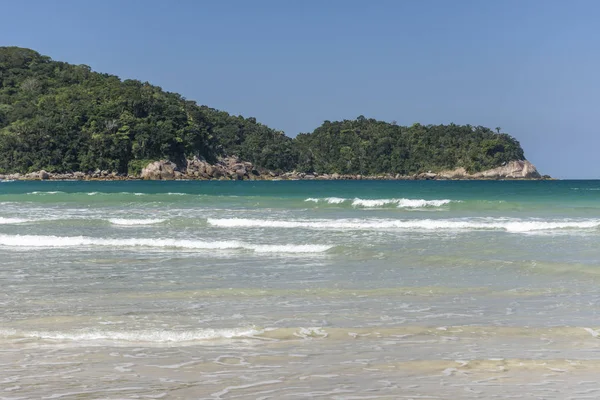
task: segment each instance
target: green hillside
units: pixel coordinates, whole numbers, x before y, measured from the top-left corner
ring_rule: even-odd
[[[212,162],[224,155],[235,155],[260,167],[273,170],[355,174],[397,173],[404,174],[464,167],[473,172],[498,166],[507,161],[525,158],[518,142],[510,136],[482,127],[450,125],[415,125],[408,127],[361,117],[351,120],[324,123],[313,132],[299,135],[293,139],[250,118],[245,118],[196,104],[175,93],[166,92],[157,86],[135,80],[121,80],[116,76],[94,72],[87,65],[74,65],[53,60],[32,50],[15,47],[0,47],[0,173],[38,171],[61,172],[103,170],[135,174],[150,161],[167,158],[179,165],[184,165],[186,158],[200,157]]]

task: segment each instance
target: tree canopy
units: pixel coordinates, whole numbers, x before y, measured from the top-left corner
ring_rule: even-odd
[[[194,156],[214,161],[220,156],[235,155],[262,168],[285,171],[297,170],[306,172],[374,174],[391,172],[404,174],[462,167],[472,172],[494,167],[511,160],[524,159],[523,150],[513,137],[481,126],[437,125],[416,125],[405,127],[360,116],[356,119],[333,122],[326,121],[312,133],[301,134],[293,139],[251,118],[236,116],[187,100],[179,94],[163,91],[160,87],[136,80],[122,80],[113,75],[93,72],[89,66],[55,61],[32,50],[18,47],[0,47],[0,172],[29,172],[43,169],[52,172],[107,170],[123,173],[137,173],[146,164],[157,159],[168,159],[180,165]]]

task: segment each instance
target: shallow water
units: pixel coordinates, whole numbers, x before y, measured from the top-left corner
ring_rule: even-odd
[[[142,398],[267,399],[296,398],[358,399],[470,399],[491,398],[588,399],[600,397],[600,289],[600,181],[499,182],[380,182],[374,181],[282,182],[0,182],[0,399],[39,398]]]

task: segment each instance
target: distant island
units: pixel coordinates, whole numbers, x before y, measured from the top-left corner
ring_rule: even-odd
[[[236,116],[187,100],[179,94],[163,91],[160,87],[136,80],[121,80],[117,76],[95,72],[88,66],[55,61],[30,49],[15,47],[0,47],[0,179],[350,179],[494,179],[513,178],[536,179],[543,178],[526,159],[518,140],[500,130],[468,125],[421,125],[403,126],[360,116],[353,120],[327,121],[310,133],[302,133],[292,138],[249,117]]]

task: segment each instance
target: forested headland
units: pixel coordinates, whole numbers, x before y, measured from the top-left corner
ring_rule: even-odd
[[[297,171],[309,173],[374,175],[384,173],[404,175],[461,168],[473,173],[500,166],[512,160],[525,160],[524,153],[518,141],[508,134],[481,126],[461,125],[421,125],[403,126],[360,116],[354,120],[326,121],[312,132],[300,134],[292,138],[249,117],[236,116],[188,100],[179,94],[167,92],[149,83],[93,71],[87,65],[75,65],[53,60],[30,49],[15,47],[0,47],[0,173],[26,173],[34,171],[63,172],[105,170],[123,174],[137,175],[149,162],[167,159],[178,165],[185,165],[186,159],[197,158],[215,163],[221,157],[234,155],[258,168],[274,171]]]

